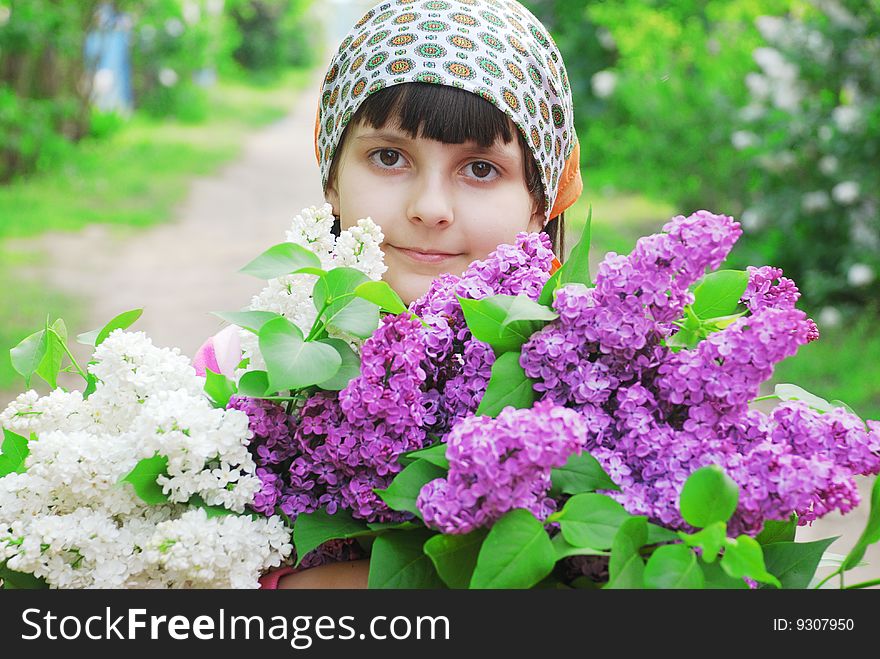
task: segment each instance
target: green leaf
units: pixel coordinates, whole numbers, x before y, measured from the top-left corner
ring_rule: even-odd
[[[131,472],[119,480],[119,484],[127,482],[133,486],[137,495],[147,504],[154,505],[167,503],[169,499],[167,495],[163,493],[162,488],[156,481],[159,475],[167,475],[168,457],[157,454],[152,457],[140,460]]]
[[[484,529],[477,529],[467,534],[461,535],[436,535],[430,538],[424,545],[424,553],[430,557],[439,576],[449,588],[458,589],[468,589],[477,561],[479,552],[488,532]]]
[[[382,310],[395,315],[407,312],[408,308],[394,289],[386,281],[366,281],[356,286],[354,290],[355,295],[380,307]]]
[[[341,365],[337,373],[332,377],[325,381],[317,383],[318,388],[330,391],[339,391],[345,388],[349,384],[351,380],[361,375],[361,360],[357,353],[352,349],[348,343],[341,339],[335,338],[326,338],[318,341],[320,343],[324,343],[330,346],[337,351],[341,359]]]
[[[28,439],[11,431],[4,428],[3,431],[4,440],[0,449],[0,478],[11,473],[25,473],[26,469],[25,463],[29,454]],[[32,433],[31,437],[33,440],[34,436]]]
[[[259,335],[259,348],[267,365],[269,388],[274,391],[293,390],[301,389],[327,380],[336,375],[342,364],[342,359],[336,349],[324,343],[304,341],[301,329],[285,318],[280,317],[266,323],[261,329]]]
[[[43,329],[30,335],[24,339],[16,346],[10,350],[10,357],[12,365],[16,372],[25,378],[26,386],[30,388],[30,379],[40,366],[48,351],[49,340],[47,331]]]
[[[255,334],[259,334],[260,329],[268,322],[282,316],[276,313],[265,311],[239,311],[235,312],[212,312],[213,315],[233,325],[236,325]]]
[[[735,578],[728,575],[722,568],[719,561],[708,563],[699,559],[698,561],[704,577],[704,589],[743,589],[748,590],[750,586],[741,578]]]
[[[83,392],[83,398],[86,399],[93,393],[96,391],[97,384],[98,380],[96,376],[91,373],[88,373],[87,378],[87,385]]]
[[[780,383],[775,386],[773,394],[783,401],[802,401],[808,406],[817,411],[825,413],[843,405],[836,405],[822,398],[811,393],[796,385],[787,383]]]
[[[677,533],[663,527],[648,522],[647,527],[647,544],[652,545],[667,542],[679,540]]]
[[[802,543],[786,541],[763,545],[763,557],[767,572],[778,578],[782,588],[787,589],[804,589],[808,587],[814,576],[825,551],[837,538],[829,538],[816,541]]]
[[[208,505],[199,495],[195,495],[186,503],[193,507],[203,509],[205,512],[208,519],[212,518],[239,514],[234,511],[230,510],[221,506],[215,505]]]
[[[328,304],[332,303],[336,300],[344,299],[353,300],[357,297],[354,292],[360,285],[371,281],[367,275],[360,271],[349,267],[339,267],[331,270],[323,277],[316,281],[313,290],[313,301],[316,308],[319,312]]]
[[[558,318],[558,314],[528,297],[527,295],[522,294],[513,297],[507,310],[506,315],[502,321],[502,326],[507,327],[514,323],[522,321],[545,321],[549,322]]]
[[[643,516],[636,516],[625,520],[618,530],[612,543],[611,557],[609,563],[609,581],[606,588],[611,589],[639,589],[644,588],[644,575],[645,565],[640,553],[641,547],[647,544],[647,518]]]
[[[77,343],[90,346],[95,346],[96,341],[101,329],[101,328],[78,334],[76,338]]]
[[[589,452],[584,451],[578,454],[572,454],[568,459],[565,465],[551,470],[551,475],[553,491],[572,495],[599,490],[619,490],[620,488],[614,483],[595,458]]]
[[[468,327],[475,338],[491,345],[497,354],[509,351],[517,351],[530,338],[533,333],[541,329],[547,323],[550,316],[557,317],[554,312],[530,300],[527,296],[496,295],[479,300],[474,300],[458,297]],[[523,301],[514,306],[518,298],[523,298],[534,306],[530,307],[537,317],[532,319],[522,319],[527,302]],[[518,319],[507,321],[513,311]]]
[[[88,332],[77,335],[77,342],[81,344],[97,347],[108,337],[110,333],[116,329],[127,329],[142,316],[143,309],[133,309],[119,314],[109,321],[104,327]]]
[[[355,295],[355,291],[360,285],[372,281],[362,272],[353,268],[341,267],[330,271],[323,277],[316,281],[313,291],[314,304],[328,326],[332,326],[362,338],[368,338],[379,325],[379,307],[375,304]]]
[[[266,397],[270,392],[269,388],[268,373],[259,369],[254,371],[249,371],[242,375],[238,383],[238,395],[256,398]]]
[[[589,556],[608,556],[610,552],[606,551],[598,550],[587,547],[579,547],[572,545],[566,541],[563,535],[560,533],[552,538],[551,543],[556,554],[557,561],[570,556],[588,555]]]
[[[399,455],[399,461],[402,465],[406,465],[416,460],[423,460],[442,468],[445,470],[449,470],[449,462],[446,456],[447,444],[443,441],[426,448],[417,450]]]
[[[441,589],[446,587],[438,574],[430,557],[424,553],[423,547],[434,533],[426,529],[421,529],[414,531],[390,531],[376,538],[372,549],[368,582],[368,589]]]
[[[683,519],[688,523],[698,528],[704,528],[717,521],[727,522],[737,508],[739,493],[737,484],[716,464],[698,469],[685,482],[680,498],[680,508]]]
[[[749,312],[746,311],[741,312],[724,316],[710,318],[705,321],[705,325],[712,331],[718,331],[724,329],[740,318],[744,316]]]
[[[410,512],[421,518],[421,513],[415,504],[420,491],[424,485],[438,478],[446,477],[447,471],[425,460],[419,460],[406,467],[395,477],[387,488],[374,490],[392,510]]]
[[[388,530],[412,530],[425,527],[421,524],[409,520],[402,522],[393,522],[371,523],[367,523],[367,527],[372,531],[377,533],[381,533]]]
[[[337,300],[330,305],[324,315],[327,326],[333,327],[363,339],[369,338],[379,325],[380,317],[379,308],[375,305],[360,298],[351,297]]]
[[[293,273],[300,268],[309,267],[320,268],[321,264],[319,257],[307,248],[297,244],[286,242],[273,246],[242,268],[240,272],[266,280],[272,279]]]
[[[597,549],[607,549],[611,547],[614,538],[621,524],[630,517],[622,505],[605,495],[589,493],[575,495],[565,503],[562,510],[550,517],[560,523],[562,535],[572,545]]]
[[[759,544],[764,545],[779,542],[789,542],[794,541],[797,527],[797,515],[793,512],[790,519],[785,521],[769,520],[765,520],[763,530],[755,537]]]
[[[695,300],[691,306],[695,314],[703,320],[734,314],[747,287],[749,279],[748,272],[737,270],[718,270],[705,276],[694,292]]]
[[[551,308],[555,300],[555,293],[559,286],[559,282],[564,266],[556,271],[547,281],[542,289],[542,291],[538,300],[538,303],[546,307]]]
[[[519,362],[521,352],[505,352],[497,358],[491,369],[491,376],[484,395],[475,414],[496,417],[505,407],[510,406],[519,409],[529,408],[534,404],[535,396],[533,385],[534,381],[526,376],[525,372]]]
[[[210,369],[206,368],[206,380],[204,390],[213,403],[215,408],[224,409],[226,408],[232,395],[237,394],[237,389],[235,383],[230,379],[224,375],[214,372]]]
[[[870,503],[870,511],[866,525],[855,545],[849,553],[842,567],[844,571],[849,570],[857,566],[862,559],[868,546],[880,540],[880,477],[875,477],[874,483],[872,489]]]
[[[698,331],[686,328],[682,328],[672,335],[664,340],[665,346],[676,352],[682,349],[692,349],[698,345],[703,336]]]
[[[116,316],[104,326],[98,334],[95,341],[95,347],[99,346],[114,330],[119,329],[123,330],[127,329],[142,316],[143,310],[139,308],[123,312]]]
[[[644,571],[644,579],[645,587],[649,589],[700,589],[704,587],[704,576],[693,551],[686,546],[681,544],[662,546],[656,549],[649,559]]]
[[[779,580],[767,571],[765,564],[763,551],[761,545],[752,537],[745,535],[741,535],[735,539],[727,539],[724,553],[721,559],[721,566],[727,574],[735,578],[748,577],[756,581],[773,584],[778,588],[782,588]]]
[[[471,589],[504,588],[529,588],[538,583],[552,571],[556,561],[556,554],[542,523],[529,511],[522,509],[516,509],[507,513],[495,523],[484,541],[480,551],[470,585]]]
[[[559,285],[563,286],[570,283],[578,283],[591,286],[591,279],[589,269],[589,255],[591,240],[592,207],[590,205],[588,216],[578,242],[571,251],[560,271]]]
[[[23,590],[48,589],[49,585],[43,577],[36,577],[32,574],[19,572],[9,569],[5,560],[0,566],[0,581],[2,581],[3,589],[10,590]]]
[[[57,388],[57,379],[61,366],[63,358],[66,353],[65,348],[67,340],[67,330],[63,320],[59,319],[50,327],[47,322],[46,328],[47,334],[47,351],[36,372],[41,378],[47,382],[52,389]]]
[[[678,535],[689,547],[700,547],[703,549],[702,558],[708,563],[714,562],[721,550],[725,545],[727,529],[726,522],[715,522],[698,532],[693,534],[688,534],[681,531]]]
[[[338,510],[335,514],[331,515],[322,508],[312,513],[300,514],[294,524],[293,539],[297,557],[297,566],[305,555],[329,540],[338,539],[344,539],[368,535],[373,533],[362,520],[353,520],[349,511]]]

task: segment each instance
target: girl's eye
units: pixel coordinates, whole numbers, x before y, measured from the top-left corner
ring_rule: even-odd
[[[371,159],[376,160],[383,166],[388,167],[393,167],[399,163],[401,159],[400,153],[392,149],[382,149],[371,154]]]
[[[494,178],[493,174],[498,174],[494,166],[487,162],[482,161],[478,161],[469,164],[467,167],[472,175],[476,178],[480,179],[484,179]]]

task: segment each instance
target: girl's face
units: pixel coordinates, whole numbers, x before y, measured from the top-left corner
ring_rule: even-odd
[[[449,144],[421,137],[413,138],[390,121],[378,129],[358,123],[349,126],[334,180],[328,184],[327,199],[340,219],[342,230],[352,227],[361,218],[370,217],[383,231],[385,239],[381,246],[388,269],[383,278],[393,287],[407,304],[426,293],[432,280],[443,273],[461,274],[472,261],[486,258],[500,243],[513,243],[516,234],[523,231],[536,232],[542,229],[544,217],[528,190],[524,173],[523,153],[516,138],[505,144],[500,138],[489,148],[482,148],[475,142]]]

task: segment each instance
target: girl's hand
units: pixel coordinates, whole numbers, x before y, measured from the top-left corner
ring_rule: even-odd
[[[284,576],[278,582],[278,589],[367,589],[369,566],[369,558],[355,561],[333,563],[312,568]]]

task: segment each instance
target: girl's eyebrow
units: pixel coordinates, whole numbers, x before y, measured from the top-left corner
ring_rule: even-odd
[[[499,157],[510,158],[511,156],[504,147],[499,145],[498,142],[488,146],[483,146],[475,142],[466,142],[459,144],[451,144],[451,146],[461,147],[470,153],[492,155]],[[362,141],[378,141],[402,143],[415,141],[409,135],[388,131],[380,131],[356,136],[356,139]]]

